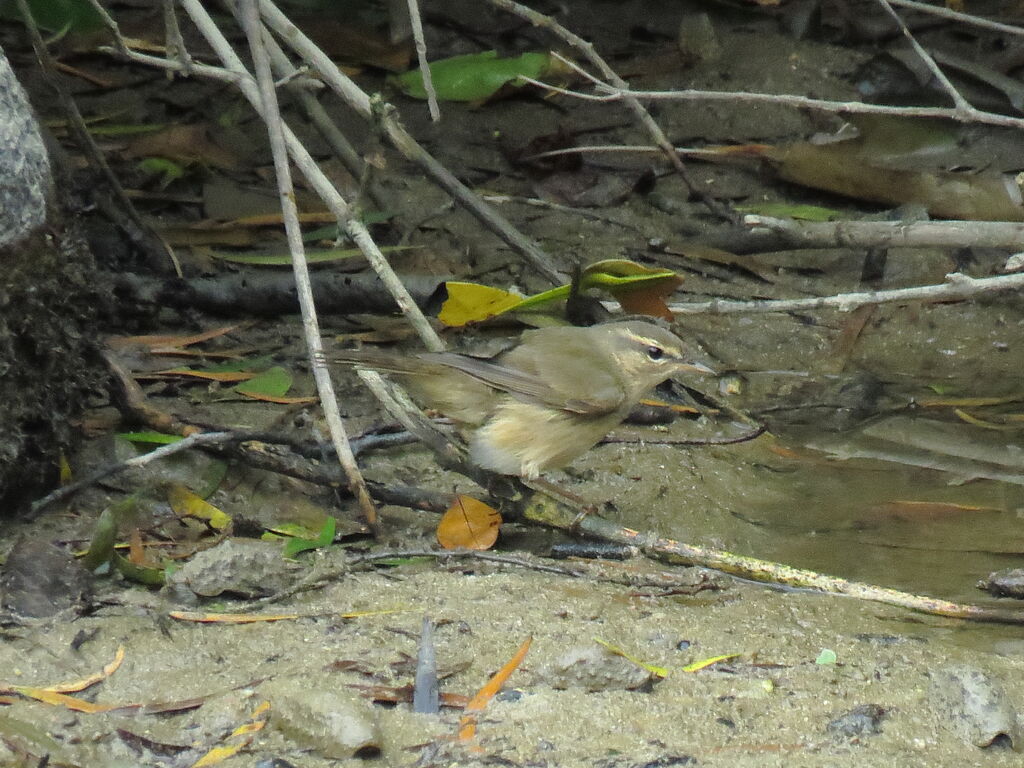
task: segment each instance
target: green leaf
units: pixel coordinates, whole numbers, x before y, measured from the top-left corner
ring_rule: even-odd
[[[115,568],[128,580],[154,587],[162,587],[165,583],[165,569],[146,566],[137,565],[114,551],[112,558],[112,562]]]
[[[165,188],[172,182],[185,176],[186,172],[185,168],[178,163],[167,158],[161,157],[149,157],[140,161],[136,166],[142,171],[153,176],[161,176],[159,184],[161,189]]]
[[[100,566],[108,562],[114,552],[118,527],[116,514],[112,507],[107,507],[101,513],[95,525],[89,548],[81,561],[83,566],[90,571],[94,571]]]
[[[837,662],[837,656],[834,650],[828,649],[822,649],[818,656],[815,660],[815,664],[824,666],[835,665]]]
[[[332,516],[328,515],[321,529],[319,534],[315,539],[293,538],[288,540],[285,545],[284,554],[285,558],[292,558],[299,553],[309,550],[326,547],[332,543],[334,539],[336,528],[336,519]]]
[[[240,394],[269,397],[283,397],[288,391],[292,384],[292,376],[284,367],[276,366],[267,370],[255,377],[232,388]]]
[[[843,213],[837,210],[813,205],[794,204],[774,202],[776,203],[764,203],[736,206],[736,210],[745,213],[755,214],[777,218],[789,218],[801,220],[822,222],[836,220],[842,218]]]
[[[247,372],[256,372],[268,369],[271,365],[273,358],[271,355],[264,355],[253,358],[247,358],[239,360],[231,360],[221,363],[198,368],[185,368],[182,370],[192,370],[203,373],[224,373]]]
[[[88,128],[89,133],[95,136],[116,137],[129,136],[157,132],[169,128],[168,124],[157,123],[149,124],[132,124],[102,123],[104,124],[90,125]]]
[[[116,436],[134,443],[169,444],[175,443],[183,439],[181,435],[173,435],[161,433],[153,431],[142,431],[140,432],[117,433]]]
[[[28,0],[28,6],[37,25],[42,29],[49,32],[86,32],[101,28],[103,24],[101,17],[87,0]],[[0,18],[21,22],[21,17],[15,0],[0,0]]]
[[[221,260],[233,263],[255,266],[290,266],[292,262],[289,252],[269,253],[252,252],[248,253],[238,253],[218,251],[213,251],[210,255]],[[340,261],[361,255],[359,248],[310,249],[306,251],[306,261],[310,264],[330,263]],[[417,248],[420,246],[390,246],[380,248],[382,253],[393,253]]]
[[[539,80],[552,69],[552,57],[546,53],[525,53],[515,58],[498,58],[495,50],[437,60],[429,64],[434,89],[439,100],[465,102],[482,101],[492,96],[506,84],[517,85],[516,81],[523,76]],[[404,94],[417,99],[426,99],[422,74],[419,69],[389,78]]]

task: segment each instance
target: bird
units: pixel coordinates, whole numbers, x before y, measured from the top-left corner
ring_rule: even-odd
[[[466,434],[471,462],[491,472],[534,480],[543,472],[563,467],[590,449],[623,420],[646,391],[679,373],[714,374],[712,369],[698,360],[695,351],[674,333],[655,323],[641,320],[622,320],[587,327],[553,326],[524,331],[517,344],[489,359],[452,352],[427,352],[415,354],[362,350],[335,352],[332,361],[395,376],[416,400],[454,420]]]

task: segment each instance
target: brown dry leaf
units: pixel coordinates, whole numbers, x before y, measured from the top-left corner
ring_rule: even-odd
[[[637,314],[660,318],[670,322],[674,319],[674,315],[669,309],[665,300],[674,292],[677,286],[665,283],[660,286],[652,285],[642,288],[615,292],[615,297],[626,314]]]
[[[459,495],[451,507],[446,511],[438,525],[436,534],[438,543],[445,549],[460,549],[487,550],[494,544],[497,538],[502,520],[498,511],[486,504],[470,496]]]
[[[175,368],[158,371],[136,378],[193,378],[224,383],[236,383],[249,380],[257,375],[251,372],[205,372],[182,368]]]
[[[958,172],[943,170],[929,165],[928,148],[942,148],[949,134],[935,129],[935,122],[907,119],[874,119],[870,116],[857,116],[856,121],[861,134],[853,138],[823,144],[807,142],[776,146],[760,144],[703,148],[686,152],[687,156],[714,162],[740,163],[760,158],[782,178],[793,183],[858,199],[891,205],[917,204],[924,206],[933,217],[969,220],[1024,221],[1024,204],[1019,184],[1012,174],[997,172]]]
[[[646,267],[630,260],[610,259],[592,263],[585,268],[581,277],[581,284],[585,287],[598,287],[612,295],[619,303],[627,314],[641,314],[660,318],[670,321],[674,318],[666,303],[666,299],[683,283],[683,278],[670,270]]]
[[[225,222],[223,226],[255,227],[284,226],[283,214],[278,213],[268,214],[249,216]],[[324,225],[336,223],[337,218],[333,213],[326,211],[321,212],[307,212],[298,214],[298,221],[303,224],[320,224]]]
[[[199,623],[214,623],[239,624],[282,621],[300,618],[300,614],[295,613],[279,614],[237,614],[215,613],[203,613],[183,611],[171,611],[168,615],[175,620]]]
[[[914,170],[887,167],[866,156],[858,139],[823,145],[805,143],[769,148],[764,155],[775,168],[781,178],[794,183],[851,197],[890,205],[919,204],[925,206],[931,216],[955,219],[997,221],[1022,221],[1024,216],[1020,190],[1011,175],[999,173],[962,173],[939,170]]]
[[[129,535],[129,561],[136,565],[153,565],[146,562],[145,551],[142,540],[141,532],[138,527],[133,527]]]
[[[322,13],[314,16],[293,16],[295,23],[326,53],[332,58],[358,62],[393,72],[405,72],[409,67],[414,53],[413,40],[407,39],[393,43],[388,38],[372,29],[336,19],[325,18]]]
[[[233,152],[218,145],[208,136],[208,125],[200,123],[187,125],[175,125],[154,133],[140,135],[130,140],[121,153],[125,157],[130,158],[151,157],[155,156],[168,158],[180,162],[197,162],[209,166],[230,170],[238,168],[241,164],[239,159]]]
[[[314,396],[285,397],[273,396],[236,390],[241,394],[254,400],[281,405],[301,405],[310,404],[318,402],[318,398]]]
[[[122,349],[128,347],[143,346],[148,347],[154,352],[171,349],[175,350],[225,335],[241,327],[237,324],[217,328],[198,334],[188,336],[174,335],[147,335],[124,337],[112,337],[107,339],[107,344],[114,349]]]
[[[897,500],[882,504],[872,508],[872,512],[888,517],[908,521],[916,521],[941,519],[956,515],[983,513],[1001,512],[998,508],[973,505],[941,502]]]
[[[668,403],[661,400],[648,398],[642,398],[637,404],[657,408],[665,408],[675,413],[686,414],[697,414],[701,412],[694,407],[685,405]]]
[[[833,343],[825,373],[837,374],[842,372],[848,363],[859,338],[866,325],[874,314],[876,309],[875,305],[864,305],[852,311],[844,320],[839,334]]]

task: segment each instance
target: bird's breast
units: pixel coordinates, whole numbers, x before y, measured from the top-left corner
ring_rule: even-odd
[[[577,414],[541,405],[521,402],[509,397],[502,400],[488,420],[473,433],[470,442],[471,459],[481,467],[503,474],[534,478],[542,472],[564,466],[588,450],[626,417],[628,408],[598,416]]]

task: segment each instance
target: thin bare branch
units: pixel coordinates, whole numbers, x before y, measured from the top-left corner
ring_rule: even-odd
[[[88,476],[60,488],[33,503],[30,508],[29,517],[33,517],[47,507],[70,497],[79,491],[96,483],[103,479],[134,468],[140,467],[186,450],[201,446],[215,445],[247,439],[247,432],[206,432],[191,435],[171,444],[161,446],[147,453],[104,467]]]
[[[428,107],[432,121],[438,122],[441,117],[437,100],[437,96],[433,84],[432,75],[427,58],[427,52],[423,29],[422,21],[417,0],[407,0],[408,13],[416,49],[423,85],[427,97]]]
[[[548,91],[583,100],[599,102],[618,102],[632,96],[642,101],[722,101],[755,104],[774,104],[839,115],[854,114],[878,114],[890,116],[933,118],[945,118],[965,123],[974,123],[1024,129],[1024,119],[976,109],[971,107],[966,111],[961,109],[937,107],[898,107],[853,101],[838,101],[819,99],[789,94],[773,94],[758,92],[685,89],[670,91],[654,91],[622,90],[609,85],[602,85],[600,93],[587,93],[557,86],[528,78],[522,79]]]
[[[403,313],[429,349],[436,351],[443,349],[444,345],[372,239],[365,226],[352,215],[350,207],[286,123],[283,127],[284,138],[291,158],[321,199],[322,199],[366,257],[393,297]],[[230,71],[236,75],[238,87],[249,102],[264,119],[258,87],[233,49],[198,0],[181,0],[181,4],[201,33]]]
[[[888,0],[891,4],[928,14],[960,22],[966,25],[974,26],[992,31],[1014,35],[1024,36],[1024,27],[1000,23],[971,14],[955,11],[944,5],[933,5],[912,0]]]
[[[1024,223],[952,220],[948,221],[853,221],[811,222],[747,214],[742,223],[753,230],[766,229],[781,236],[788,244],[797,247],[964,247],[968,246],[1019,249],[1024,247]]]
[[[629,89],[628,84],[597,52],[592,44],[567,29],[552,18],[512,0],[488,0],[492,5],[527,20],[535,26],[545,29],[578,51],[597,68],[603,78],[625,94]],[[691,194],[698,196],[712,212],[725,218],[733,218],[726,209],[689,180],[684,164],[665,134],[646,108],[636,99],[626,97],[622,100],[665,155]],[[576,70],[576,66],[564,58],[555,54],[560,59]]]
[[[942,301],[961,300],[981,295],[1020,289],[1024,287],[1024,274],[1014,274],[984,278],[971,278],[959,272],[946,275],[947,283],[909,288],[850,293],[831,296],[789,300],[763,300],[747,301],[717,300],[670,305],[669,309],[675,314],[758,314],[772,312],[788,312],[821,309],[836,309],[842,311],[849,311],[861,306],[888,303],[904,303],[914,301]]]
[[[951,98],[957,110],[969,115],[974,109],[959,92],[942,71],[930,54],[920,45],[903,20],[895,11],[887,0],[876,0],[897,25],[917,55],[925,64],[942,87]]]
[[[261,0],[261,9],[266,23],[282,41],[318,72],[328,86],[352,108],[367,120],[377,120],[393,146],[408,159],[420,166],[433,180],[486,227],[527,259],[541,275],[555,284],[563,282],[562,278],[550,263],[550,259],[536,244],[521,233],[492,207],[485,203],[422,147],[399,123],[392,106],[381,103],[374,109],[370,98],[337,67],[332,60],[300,30],[269,0]]]
[[[296,203],[283,127],[269,55],[263,43],[263,29],[256,0],[241,0],[236,12],[248,39],[261,100],[263,117],[267,126],[287,240],[291,256],[307,349],[321,404],[337,456],[348,480],[349,486],[369,526],[376,531],[379,527],[377,511],[355,459],[340,413],[329,372],[323,367],[316,364],[322,352],[322,344]]]

